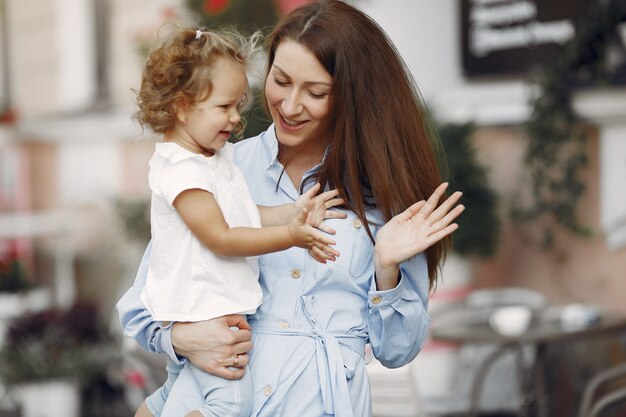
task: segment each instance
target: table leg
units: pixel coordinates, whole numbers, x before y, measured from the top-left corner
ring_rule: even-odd
[[[549,402],[546,395],[545,382],[545,362],[547,350],[545,344],[541,343],[537,345],[535,359],[532,370],[532,381],[534,386],[534,390],[536,410],[537,417],[549,417]]]
[[[527,375],[524,359],[523,350],[523,345],[516,345],[516,367],[518,386],[519,403],[520,407],[517,414],[520,417],[532,417],[531,406],[533,401],[533,397],[531,392],[532,386],[531,388],[532,380],[531,375]]]
[[[485,376],[490,366],[494,363],[496,359],[507,351],[512,346],[507,344],[506,344],[499,347],[484,358],[480,365],[477,369],[473,385],[471,389],[469,410],[468,413],[468,417],[476,417],[480,400],[481,391]]]

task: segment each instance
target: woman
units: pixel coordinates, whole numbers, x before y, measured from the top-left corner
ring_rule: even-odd
[[[325,188],[337,188],[345,201],[347,219],[328,219],[325,226],[335,229],[336,250],[341,254],[334,263],[320,264],[298,247],[259,258],[263,303],[247,323],[242,316],[228,316],[218,320],[195,323],[155,323],[137,298],[145,279],[146,252],[135,283],[118,305],[125,333],[135,338],[146,349],[167,353],[173,359],[186,358],[209,373],[227,378],[241,378],[248,363],[254,390],[253,416],[353,417],[371,416],[371,404],[364,349],[368,342],[375,356],[387,367],[400,367],[413,359],[424,343],[430,321],[427,311],[429,289],[435,284],[438,264],[445,255],[448,237],[458,226],[451,222],[464,210],[462,205],[454,207],[461,195],[458,191],[438,206],[448,184],[441,185],[426,114],[415,85],[401,58],[380,27],[362,12],[338,0],[327,0],[300,7],[280,20],[269,39],[269,60],[264,92],[267,109],[274,122],[263,134],[236,144],[235,161],[243,172],[256,204],[275,205],[293,202],[301,192],[318,182]],[[184,402],[167,402],[162,416],[176,416],[193,409],[201,399],[196,387],[175,384],[172,392],[184,392]],[[229,326],[238,326],[240,331],[230,331]]]

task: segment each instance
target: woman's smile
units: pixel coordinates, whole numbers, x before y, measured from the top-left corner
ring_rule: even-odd
[[[287,118],[281,114],[280,115],[279,122],[283,124],[284,124],[284,126],[280,126],[285,130],[297,130],[303,126],[305,122],[306,121],[302,121],[292,120]]]
[[[310,146],[314,144],[322,149],[326,147],[328,139],[327,122],[330,114],[329,99],[332,87],[332,78],[313,53],[297,42],[285,40],[277,47],[275,56],[265,84],[265,94],[271,115],[276,124],[277,135],[282,145],[290,147],[298,147],[302,145]]]

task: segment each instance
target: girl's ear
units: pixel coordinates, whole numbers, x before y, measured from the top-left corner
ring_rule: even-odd
[[[189,107],[188,103],[182,98],[175,101],[173,105],[173,109],[176,116],[177,121],[182,124],[186,124],[187,120],[188,113]]]

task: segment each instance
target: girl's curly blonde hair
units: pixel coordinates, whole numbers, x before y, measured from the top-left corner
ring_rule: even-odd
[[[227,58],[246,72],[250,62],[260,56],[262,52],[260,45],[261,34],[257,32],[248,38],[233,31],[204,31],[194,28],[176,28],[167,35],[156,48],[150,52],[143,69],[140,89],[134,91],[138,108],[133,117],[144,127],[148,127],[155,132],[162,134],[174,128],[176,121],[176,113],[178,109],[193,105],[207,98],[213,89],[212,77],[215,64],[219,58]],[[245,127],[245,121],[243,117],[234,130],[235,137],[240,137]],[[248,86],[243,101],[249,100]]]

